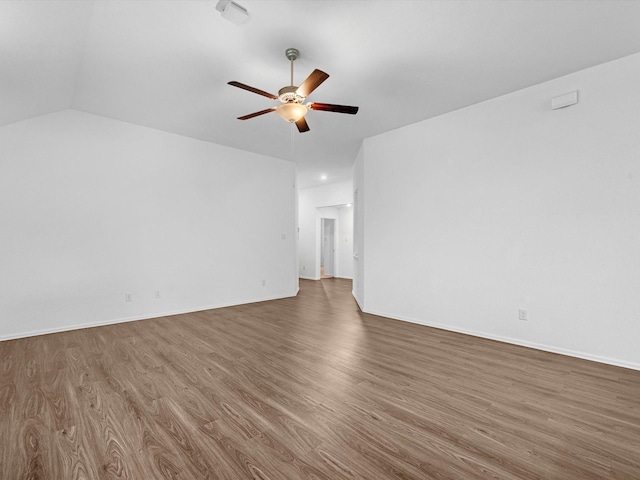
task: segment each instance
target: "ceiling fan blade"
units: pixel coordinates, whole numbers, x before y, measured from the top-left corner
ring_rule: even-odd
[[[295,123],[300,133],[303,133],[309,131],[310,129],[304,117],[302,117],[296,122]]]
[[[304,97],[308,97],[315,89],[329,77],[329,75],[321,70],[315,69],[304,81],[298,88],[296,93]]]
[[[278,99],[278,97],[272,94],[267,92],[241,83],[236,81],[231,81],[227,84],[249,91],[272,99]]]
[[[276,106],[271,108],[267,109],[249,114],[244,116],[238,117],[239,120],[245,120],[253,118],[276,110]]]
[[[356,114],[360,108],[356,106],[334,105],[335,104],[318,103],[313,103],[309,105],[312,110],[327,111],[340,113],[351,114]]]

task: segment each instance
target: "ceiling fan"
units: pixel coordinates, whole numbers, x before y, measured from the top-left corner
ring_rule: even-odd
[[[234,81],[227,82],[228,84],[281,102],[280,105],[239,117],[238,120],[245,120],[275,111],[285,120],[291,123],[295,123],[300,133],[310,131],[305,116],[309,109],[313,110],[352,114],[357,114],[359,107],[314,102],[305,104],[305,99],[321,84],[330,76],[326,72],[316,69],[306,78],[300,86],[293,86],[293,77],[294,61],[299,57],[299,51],[294,48],[288,48],[284,53],[291,63],[291,84],[280,89],[277,96],[262,90]]]

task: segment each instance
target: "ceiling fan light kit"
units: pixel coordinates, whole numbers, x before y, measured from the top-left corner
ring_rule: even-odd
[[[316,69],[306,78],[300,86],[293,85],[293,79],[294,61],[299,57],[299,51],[294,48],[288,48],[285,52],[285,56],[290,62],[291,66],[290,85],[282,87],[278,92],[278,96],[233,80],[227,84],[279,101],[281,105],[239,117],[240,120],[245,120],[274,111],[287,122],[295,123],[300,133],[310,131],[304,115],[310,110],[329,111],[339,113],[354,114],[358,113],[358,107],[320,103],[304,103],[307,97],[322,83],[330,76],[326,72]]]
[[[296,122],[305,116],[309,108],[305,105],[299,103],[291,102],[289,103],[285,103],[277,107],[276,108],[276,113],[282,118],[286,121],[292,123]]]

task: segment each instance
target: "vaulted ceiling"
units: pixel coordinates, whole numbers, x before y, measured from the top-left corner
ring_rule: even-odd
[[[248,22],[238,26],[223,18],[215,8],[217,0],[188,1],[118,0],[7,0],[0,2],[0,126],[68,108],[293,161],[299,165],[301,187],[316,185],[324,172],[329,182],[348,179],[362,139],[640,51],[640,1],[521,1],[476,1],[236,0],[251,13]],[[301,134],[273,113],[240,122],[236,117],[273,106],[275,101],[226,85],[231,79],[274,93],[289,82],[289,63],[283,52],[290,46],[302,52],[296,63],[294,83],[298,84],[316,67],[332,75],[308,99],[314,101],[361,106],[357,116],[315,111],[306,114],[311,131]]]

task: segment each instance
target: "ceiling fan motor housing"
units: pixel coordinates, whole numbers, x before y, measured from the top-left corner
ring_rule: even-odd
[[[298,103],[302,104],[306,97],[301,96],[297,92],[298,86],[285,86],[279,90],[278,95],[278,99],[283,103]]]

